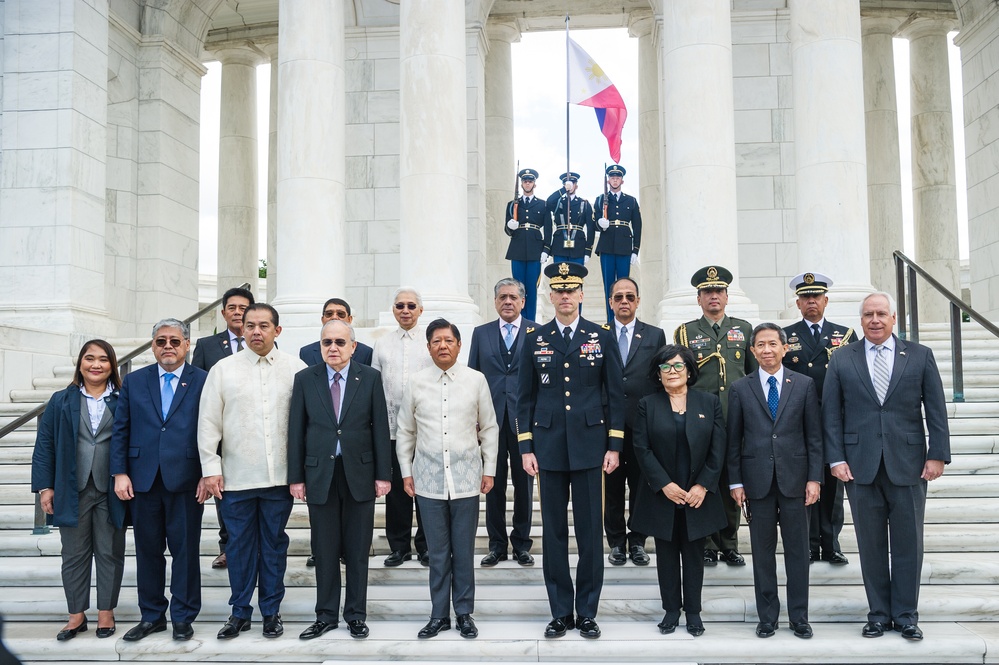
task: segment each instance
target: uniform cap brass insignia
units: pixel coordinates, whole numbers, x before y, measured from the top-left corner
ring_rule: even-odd
[[[569,267],[567,263],[563,262],[559,265],[559,274],[563,276],[564,276],[568,275],[569,271]]]
[[[712,266],[708,268],[707,272],[707,276],[711,279],[716,279],[718,275],[718,271],[716,267]]]
[[[810,285],[814,283],[815,282],[815,278],[813,274],[811,273],[805,273],[803,277],[803,282],[806,284]]]

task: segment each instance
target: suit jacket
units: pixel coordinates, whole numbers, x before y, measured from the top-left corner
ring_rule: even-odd
[[[79,515],[79,491],[77,487],[77,447],[81,417],[81,395],[79,386],[72,385],[53,394],[46,406],[36,434],[36,441],[32,456],[31,481],[32,493],[48,488],[54,489],[54,514],[46,516],[47,523],[57,526],[77,527]],[[108,493],[109,509],[111,522],[119,529],[124,525],[126,518],[126,507],[113,492],[114,483],[113,478],[109,476],[103,490]],[[119,391],[113,391],[106,399],[106,414],[114,415],[119,405]],[[112,426],[106,417],[101,424],[101,429]]]
[[[167,418],[163,418],[158,365],[153,364],[126,375],[123,381],[112,437],[110,473],[114,475],[124,473],[129,474],[135,492],[148,492],[159,472],[165,488],[171,492],[194,492],[202,476],[197,437],[200,398],[208,373],[189,364],[185,365],[175,392]]]
[[[785,368],[776,419],[771,419],[767,398],[760,383],[760,370],[756,370],[731,385],[729,397],[728,420],[728,468],[730,484],[742,484],[748,499],[761,499],[771,491],[775,475],[780,493],[788,497],[805,497],[806,482],[812,481],[823,482],[821,411],[814,383],[810,378]]]
[[[301,371],[295,376],[290,405],[288,447],[288,484],[305,483],[308,504],[323,504],[327,502],[334,471],[336,445],[339,438],[343,465],[349,489],[356,502],[375,500],[375,480],[391,481],[391,451],[387,409],[380,372],[360,363],[350,362],[340,417],[336,418],[330,391],[326,364],[316,365]]]
[[[482,372],[486,377],[493,400],[497,423],[501,428],[507,413],[512,427],[516,419],[517,411],[518,377],[522,351],[527,334],[534,332],[538,324],[523,317],[511,351],[509,365],[504,359],[504,349],[498,319],[478,326],[473,330],[468,363],[469,368]]]
[[[621,359],[612,334],[605,328],[580,317],[575,333],[567,348],[556,319],[540,327],[528,336],[523,346],[518,374],[517,431],[521,454],[535,453],[540,470],[552,471],[580,470],[601,467],[606,450],[623,451],[624,404]]]
[[[624,361],[623,376],[625,404],[625,423],[628,428],[634,428],[639,403],[642,398],[661,389],[661,384],[650,377],[651,360],[666,343],[664,330],[636,319],[631,323],[635,326],[627,357]],[[612,336],[616,331],[616,325],[611,325]]]
[[[828,463],[847,461],[856,483],[869,484],[873,482],[882,458],[891,483],[898,485],[913,485],[919,482],[926,458],[950,463],[950,446],[945,397],[941,379],[932,351],[928,347],[895,337],[894,365],[884,405],[879,404],[867,364],[865,343],[857,343],[833,354],[827,373],[823,399],[825,459]]]
[[[788,351],[782,360],[785,367],[806,375],[813,379],[821,402],[825,376],[832,353],[844,349],[851,343],[857,341],[857,335],[848,327],[833,323],[825,319],[820,330],[820,339],[817,343],[811,330],[804,320],[784,328],[788,338]]]
[[[224,329],[220,333],[199,338],[196,342],[191,364],[207,372],[222,358],[232,355],[236,350],[231,347],[228,329]]]
[[[301,347],[299,355],[300,359],[309,366],[320,365],[325,365],[321,350],[321,343],[317,341]],[[370,366],[372,361],[373,352],[373,348],[360,342],[357,342],[356,348],[350,361]]]
[[[663,391],[650,394],[639,401],[635,418],[633,443],[637,461],[647,482],[639,484],[630,523],[631,529],[665,540],[673,540],[675,513],[679,508],[662,493],[662,489],[673,481],[688,491],[693,484],[700,484],[708,490],[700,509],[685,507],[688,539],[694,540],[708,536],[726,525],[726,520],[718,484],[725,458],[726,444],[725,428],[719,398],[711,394],[695,390],[688,390],[685,433],[690,451],[690,479],[678,477],[676,469],[677,429],[668,395]]]

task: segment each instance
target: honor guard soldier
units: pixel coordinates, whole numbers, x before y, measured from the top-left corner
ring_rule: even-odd
[[[832,285],[832,280],[819,272],[798,274],[790,280],[789,286],[797,295],[796,304],[803,317],[801,321],[784,328],[788,338],[788,350],[783,359],[784,366],[813,378],[821,403],[823,385],[830,358],[835,351],[858,339],[852,328],[831,322],[823,317],[828,303],[827,291]],[[849,562],[842,552],[838,538],[844,523],[844,484],[832,475],[829,467],[824,464],[825,474],[819,502],[810,507],[810,530],[809,545],[811,561],[823,560],[835,565],[844,565]]]
[[[595,229],[590,203],[576,194],[579,173],[568,172],[559,176],[564,187],[550,196],[546,202],[551,218],[551,224],[545,224],[544,246],[540,263],[546,263],[549,256],[554,259],[554,263],[572,263],[584,265],[588,262],[592,252]]]
[[[544,248],[544,232],[549,215],[546,202],[535,195],[535,188],[538,171],[526,167],[517,173],[524,193],[507,204],[505,232],[511,238],[505,258],[511,261],[511,269],[513,278],[524,284],[526,292],[523,316],[532,321],[536,315],[538,282],[540,278],[542,252]]]
[[[587,268],[565,261],[546,266],[556,318],[525,335],[518,378],[519,386],[516,429],[524,468],[528,474],[539,477],[543,533],[543,572],[553,619],[545,628],[545,638],[559,637],[575,627],[583,638],[598,638],[601,632],[595,620],[603,581],[602,514],[603,473],[616,470],[623,445],[625,404],[621,357],[610,329],[580,318],[578,310],[583,298],[582,286]],[[570,492],[575,535],[579,553],[574,591],[568,549]]]
[[[703,314],[701,318],[680,325],[674,332],[674,341],[691,349],[698,363],[699,373],[693,388],[718,395],[723,411],[727,418],[728,392],[729,385],[759,367],[749,350],[749,340],[753,327],[748,321],[727,316],[725,310],[728,300],[728,287],[733,279],[732,272],[720,266],[709,266],[696,271],[690,282],[697,290],[697,300]],[[718,560],[737,566],[745,565],[745,561],[738,551],[738,532],[741,516],[740,508],[726,491],[721,494],[728,522],[726,527],[706,540],[704,554],[704,565],[716,565]],[[727,470],[723,467],[720,484],[723,489],[729,486]]]
[[[606,167],[607,184],[610,189],[597,198],[594,207],[595,224],[600,232],[600,238],[595,250],[600,259],[606,302],[611,298],[611,286],[621,278],[629,277],[631,266],[637,264],[642,228],[641,212],[636,198],[621,191],[626,169],[617,163]],[[608,322],[613,319],[612,309],[608,304],[607,309]]]

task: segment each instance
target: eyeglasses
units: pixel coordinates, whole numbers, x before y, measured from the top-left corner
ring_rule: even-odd
[[[157,347],[162,348],[166,347],[168,345],[173,348],[178,348],[182,344],[183,340],[176,338],[157,338],[154,343]]]
[[[342,338],[332,339],[321,339],[321,345],[324,347],[329,347],[334,344],[339,347],[342,348],[346,346],[348,342],[348,340]]]
[[[659,370],[664,373],[668,373],[673,372],[680,373],[686,369],[686,364],[683,362],[671,363],[673,364],[665,363],[659,365]]]
[[[629,302],[635,302],[637,298],[636,294],[630,293],[624,294],[618,293],[612,296],[613,301],[619,303],[625,300]]]
[[[394,305],[395,309],[400,310],[407,309],[413,311],[417,309],[418,305],[415,303],[405,303],[399,302]]]

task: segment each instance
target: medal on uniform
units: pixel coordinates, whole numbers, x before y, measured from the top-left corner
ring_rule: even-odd
[[[549,374],[543,372],[540,376],[541,383],[547,385],[550,383],[550,379]]]

